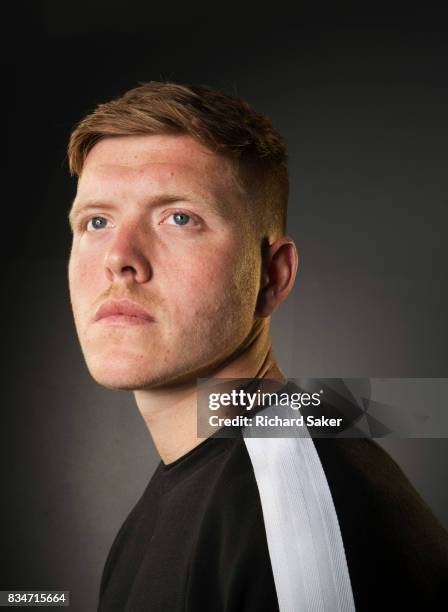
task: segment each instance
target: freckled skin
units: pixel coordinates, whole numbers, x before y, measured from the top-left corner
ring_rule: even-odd
[[[261,255],[244,196],[235,178],[232,164],[226,159],[213,153],[188,136],[152,135],[107,138],[97,143],[88,155],[78,185],[76,206],[92,199],[107,203],[108,207],[99,206],[80,217],[75,229],[69,265],[69,286],[77,331],[88,367],[94,379],[107,387],[125,389],[149,389],[212,374],[214,369],[232,355],[255,334],[260,323],[255,314],[260,278]],[[121,327],[105,326],[93,321],[96,310],[107,297],[126,297],[140,303],[154,317],[155,322],[145,326]],[[185,201],[151,204],[156,197],[179,192],[193,194],[198,197]],[[107,220],[107,228],[86,230],[85,219],[99,216]],[[175,225],[172,215],[179,210],[195,221],[187,226]],[[218,202],[224,210],[220,213],[203,202]]]

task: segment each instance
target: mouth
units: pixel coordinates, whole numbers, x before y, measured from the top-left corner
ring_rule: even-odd
[[[99,308],[95,315],[94,321],[104,324],[124,326],[147,325],[155,322],[155,319],[142,307],[136,303],[126,299],[117,300],[111,299],[105,301]]]

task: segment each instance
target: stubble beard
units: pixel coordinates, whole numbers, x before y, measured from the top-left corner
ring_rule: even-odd
[[[148,390],[191,382],[195,384],[197,377],[211,377],[221,364],[235,354],[250,334],[253,326],[254,299],[248,299],[251,292],[243,292],[239,288],[227,294],[227,300],[211,304],[190,325],[184,326],[170,342],[164,344],[163,337],[158,339],[158,348],[149,349],[151,341],[148,338],[148,351],[140,350],[133,354],[123,352],[123,342],[117,342],[116,346],[103,351],[95,347],[101,341],[97,338],[94,342],[85,338],[81,343],[86,364],[93,379],[99,384],[109,389],[134,391],[139,390]]]

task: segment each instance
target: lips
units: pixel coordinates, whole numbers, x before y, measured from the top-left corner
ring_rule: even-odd
[[[113,322],[125,324],[142,324],[156,321],[145,309],[136,303],[126,299],[117,300],[109,299],[102,304],[97,311],[94,320],[97,321],[103,320],[106,322]]]

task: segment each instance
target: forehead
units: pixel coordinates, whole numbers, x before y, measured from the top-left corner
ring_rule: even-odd
[[[89,196],[103,195],[104,191],[116,193],[122,191],[124,196],[143,191],[147,192],[168,190],[177,187],[193,188],[197,192],[221,198],[225,195],[229,197],[231,191],[235,197],[241,194],[241,189],[238,181],[234,164],[229,160],[211,151],[190,136],[182,135],[142,135],[140,136],[123,136],[106,138],[98,142],[88,154],[78,184],[78,198],[88,191]]]

